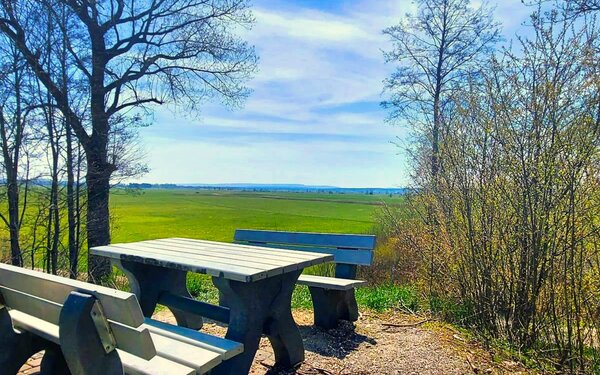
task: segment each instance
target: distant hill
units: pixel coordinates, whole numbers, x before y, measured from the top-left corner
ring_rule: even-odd
[[[131,183],[127,185],[119,185],[122,187],[142,189],[188,189],[211,190],[220,190],[282,192],[313,192],[334,193],[345,194],[343,193],[370,194],[405,194],[408,188],[371,188],[367,187],[347,188],[343,188],[334,186],[322,185],[286,184],[266,184],[244,183],[214,184],[201,184],[197,183],[185,184],[160,184],[138,183]]]

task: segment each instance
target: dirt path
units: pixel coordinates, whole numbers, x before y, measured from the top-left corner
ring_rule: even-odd
[[[381,315],[365,313],[354,325],[346,323],[334,330],[324,331],[313,326],[312,312],[307,310],[294,310],[294,318],[300,327],[306,350],[306,361],[294,371],[279,371],[273,368],[274,358],[269,342],[264,338],[258,351],[250,374],[313,374],[317,375],[384,374],[469,374],[478,373],[501,374],[524,374],[529,373],[517,363],[505,361],[495,364],[490,353],[486,351],[476,342],[469,342],[463,338],[459,332],[435,322],[419,323],[423,321],[415,317],[398,313]],[[225,334],[225,328],[213,323],[206,323],[203,330],[220,336]],[[168,312],[161,312],[154,318],[171,322],[172,318]]]
[[[346,323],[334,330],[324,331],[313,327],[312,311],[294,310],[294,316],[301,329],[306,351],[306,361],[298,368],[292,371],[280,371],[273,368],[274,360],[270,345],[267,339],[262,340],[251,371],[252,375],[267,374],[312,374],[318,375],[383,374],[523,374],[529,373],[519,364],[508,361],[494,362],[490,353],[484,350],[478,343],[466,340],[460,333],[447,326],[434,322],[423,322],[418,318],[398,313],[381,315],[366,313],[354,325]],[[209,322],[204,325],[203,331],[222,336],[225,332],[225,327]],[[39,374],[39,359],[34,358],[21,374]],[[155,315],[156,319],[173,323],[173,318],[168,311],[162,311]]]

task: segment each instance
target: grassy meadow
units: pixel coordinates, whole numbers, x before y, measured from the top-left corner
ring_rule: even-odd
[[[236,228],[343,233],[374,233],[376,211],[383,202],[387,204],[400,204],[402,197],[395,195],[391,197],[386,195],[273,192],[212,191],[200,190],[157,189],[147,189],[135,191],[116,190],[111,197],[112,231],[113,242],[127,242],[176,236],[230,242]],[[418,301],[414,289],[391,285],[374,285],[357,291],[357,301],[362,306],[381,311],[393,307],[408,307],[416,309]],[[217,302],[218,295],[209,278],[203,275],[189,275],[188,288],[196,298],[210,302]],[[306,287],[298,286],[294,292],[294,307],[312,308],[310,296]],[[323,270],[311,269],[310,273],[318,273]]]
[[[211,191],[201,190],[157,189],[146,189],[131,193],[124,190],[116,190],[111,197],[112,231],[112,242],[127,242],[166,237],[177,236],[219,241],[232,241],[234,232],[236,228],[344,233],[369,233],[373,232],[375,212],[381,202],[392,204],[401,200],[399,196],[390,197],[385,195],[270,192]]]
[[[375,233],[376,225],[376,214],[382,204],[399,205],[402,201],[402,196],[329,193],[264,192],[250,192],[219,190],[171,189],[148,189],[134,190],[117,188],[113,190],[111,197],[111,212],[112,242],[129,242],[168,237],[184,237],[227,242],[231,242],[236,228],[363,234]],[[357,299],[360,305],[377,310],[383,310],[393,307],[414,307],[417,302],[416,292],[412,289],[375,281],[368,286],[357,291]],[[210,302],[217,302],[217,292],[208,276],[189,274],[188,287],[195,297]],[[294,306],[312,308],[307,287],[297,287],[294,297]],[[330,274],[333,268],[330,264],[312,267],[306,272],[316,274]],[[8,256],[8,231],[4,230],[0,232],[0,241],[5,252],[0,255],[5,260]],[[36,267],[44,267],[44,249],[38,249],[36,257]],[[80,272],[84,275],[87,270],[86,249],[83,249]],[[115,277],[113,287],[128,289],[122,277]],[[32,234],[28,226],[22,229],[23,238],[30,238]],[[376,251],[376,258],[386,256],[384,247]],[[61,254],[62,267],[66,267],[67,254]],[[66,247],[67,235],[65,229],[61,241]],[[34,218],[36,212],[32,211],[27,214]],[[61,225],[66,226],[65,217]],[[121,275],[117,269],[114,275]]]

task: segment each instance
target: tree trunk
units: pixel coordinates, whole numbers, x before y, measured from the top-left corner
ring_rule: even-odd
[[[76,279],[78,274],[78,268],[79,246],[76,234],[76,215],[75,208],[74,185],[74,162],[71,129],[66,125],[66,150],[67,156],[66,160],[67,178],[67,194],[66,198],[67,202],[68,239],[69,261],[69,274],[71,279]]]
[[[10,236],[11,258],[11,264],[21,267],[23,266],[23,262],[19,240],[19,214],[19,193],[18,182],[16,176],[11,176],[8,182],[8,189],[7,193],[9,210],[9,228]]]
[[[440,98],[441,94],[438,89],[435,94],[434,98],[433,111],[433,118],[432,141],[431,170],[433,180],[435,185],[434,188],[437,188],[437,181],[439,170],[439,147],[441,115],[440,112]]]
[[[87,156],[88,171],[86,176],[87,190],[87,237],[88,249],[98,246],[108,245],[110,241],[109,208],[109,201],[110,179],[112,168],[106,161],[106,157],[99,157],[94,153],[88,151]],[[88,260],[88,276],[91,282],[98,283],[105,279],[111,273],[111,266],[110,262],[107,258],[89,255]]]

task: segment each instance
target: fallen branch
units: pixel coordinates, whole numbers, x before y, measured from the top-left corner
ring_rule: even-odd
[[[430,321],[433,320],[428,318],[421,321],[415,323],[405,324],[385,323],[380,323],[384,326],[389,327],[404,328],[411,327],[415,327]]]
[[[474,373],[479,373],[479,368],[473,365],[470,359],[467,357],[466,359],[468,364],[469,364],[471,368]]]

